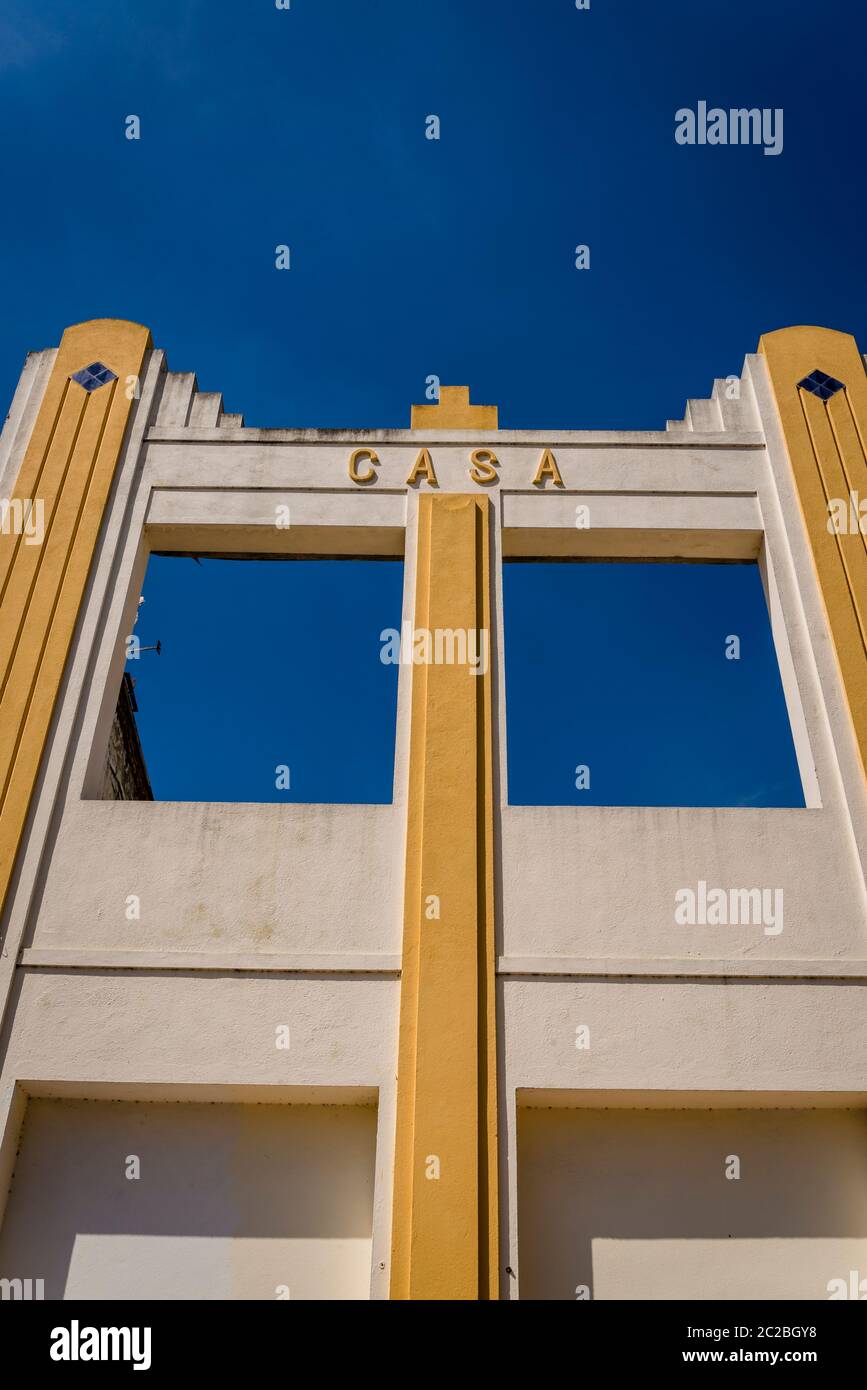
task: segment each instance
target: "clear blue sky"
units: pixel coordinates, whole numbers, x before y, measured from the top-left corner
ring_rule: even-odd
[[[655,428],[740,365],[763,330],[814,321],[867,338],[864,152],[867,9],[859,0],[730,0],[718,7],[693,0],[597,0],[583,13],[569,0],[293,0],[288,12],[265,0],[0,0],[0,144],[5,200],[0,236],[3,283],[0,383],[8,400],[26,350],[56,344],[65,324],[106,314],[148,323],[174,370],[196,370],[202,389],[224,391],[228,408],[263,426],[393,426],[405,424],[429,374],[471,386],[476,400],[499,403],[504,426]],[[674,111],[702,99],[721,106],[784,107],[784,151],[774,159],[751,147],[680,147],[674,141]],[[292,270],[274,270],[274,246],[292,248]],[[577,243],[591,246],[590,272],[573,269]],[[126,115],[141,116],[141,141],[124,139]],[[440,142],[423,138],[428,114],[442,118]]]
[[[401,626],[403,563],[395,561],[248,561],[152,556],[135,633],[145,647],[160,639],[163,652],[144,651],[127,666],[136,683],[137,720],[156,799],[168,800],[388,803],[392,800],[398,667],[380,661],[380,631]],[[278,780],[277,769],[289,768]]]
[[[567,0],[444,0],[434,6],[398,0],[293,0],[288,12],[265,0],[89,0],[0,0],[0,145],[6,198],[0,226],[0,406],[10,398],[26,350],[56,344],[66,324],[103,315],[147,322],[174,370],[189,370],[255,426],[404,426],[430,375],[471,386],[475,401],[497,403],[504,427],[657,427],[741,364],[763,330],[811,321],[867,336],[863,177],[865,6],[855,0],[735,0],[717,7],[690,0],[594,0],[586,13]],[[784,152],[769,158],[759,148],[678,146],[674,138],[676,109],[712,105],[784,108]],[[161,613],[152,571],[140,635],[165,641],[161,678],[191,655]],[[278,711],[275,728],[225,768],[231,788],[251,785],[285,738]],[[391,751],[387,726],[354,777],[357,799],[380,799]],[[250,611],[238,584],[221,596],[220,631],[238,634]],[[710,701],[709,722],[728,719],[732,682],[749,680],[743,663]],[[573,632],[577,596],[568,586],[585,580],[558,580],[559,629]],[[309,585],[294,597],[300,611],[320,598],[308,566],[279,582]],[[142,727],[158,740],[161,703],[153,701],[142,675]],[[696,578],[668,597],[699,612],[707,597]],[[231,656],[218,655],[204,685],[232,689]],[[754,794],[723,779],[695,791],[703,800]],[[272,631],[292,634],[276,595],[267,610]],[[200,735],[221,736],[220,717],[200,714]],[[275,246],[291,246],[292,270],[275,270]],[[577,243],[591,246],[590,271],[573,268]],[[312,701],[309,746],[325,746]],[[141,140],[124,138],[129,114],[141,118]],[[425,140],[425,118],[441,120],[441,140]],[[678,800],[675,782],[662,779],[656,796]],[[322,787],[338,792],[339,756]],[[186,561],[184,585],[202,581],[199,568]],[[373,607],[390,613],[394,596],[384,590]],[[399,567],[381,566],[380,584],[393,583]],[[572,755],[572,737],[551,756]]]
[[[803,805],[802,793],[758,570],[754,565],[507,563],[504,570],[506,700],[510,801],[514,804]],[[150,560],[136,632],[145,647],[160,638],[163,653],[145,651],[127,666],[137,683],[138,721],[156,798],[176,800],[389,802],[392,792],[398,667],[381,662],[383,629],[400,629],[403,565],[393,561],[235,561],[156,556]],[[590,767],[590,789],[575,789],[577,765]],[[739,637],[739,660],[726,659],[727,638]],[[275,771],[289,767],[279,787]]]
[[[802,806],[803,795],[758,568],[754,565],[603,563],[508,563],[504,568],[509,799],[512,804],[597,805]],[[589,768],[589,786],[576,787],[578,766]],[[737,636],[740,648],[726,641]]]

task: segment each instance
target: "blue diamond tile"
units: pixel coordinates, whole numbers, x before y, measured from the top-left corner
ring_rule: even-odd
[[[809,391],[825,402],[839,391],[845,389],[844,383],[816,369],[798,383],[798,387]]]
[[[116,379],[116,374],[100,362],[95,362],[72,374],[71,379],[75,381],[89,393],[109,382]]]

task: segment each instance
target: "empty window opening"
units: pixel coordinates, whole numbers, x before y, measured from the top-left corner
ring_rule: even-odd
[[[128,659],[107,751],[102,788],[103,799],[388,804],[392,802],[398,666],[382,661],[381,630],[401,627],[403,561],[363,559],[242,559],[155,555],[149,561],[133,636],[127,639]]]
[[[512,805],[597,805],[802,807],[804,797],[760,573],[755,563],[508,562],[504,563],[505,647],[509,800]]]

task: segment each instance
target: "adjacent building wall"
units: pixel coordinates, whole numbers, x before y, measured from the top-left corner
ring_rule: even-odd
[[[135,717],[137,706],[132,678],[125,672],[119,691],[118,700],[107,749],[102,795],[106,800],[154,800],[152,790]]]

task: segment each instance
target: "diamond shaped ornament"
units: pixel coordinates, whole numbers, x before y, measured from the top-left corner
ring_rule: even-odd
[[[107,383],[117,379],[115,374],[103,364],[97,361],[82,369],[72,374],[71,379],[75,381],[90,393]]]
[[[844,383],[816,369],[798,383],[798,387],[809,391],[825,402],[839,391],[845,389]]]

